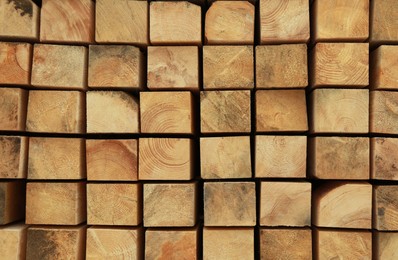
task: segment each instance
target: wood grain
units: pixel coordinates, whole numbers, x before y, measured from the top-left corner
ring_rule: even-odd
[[[390,91],[370,91],[370,133],[389,134],[398,134],[398,93]]]
[[[22,223],[19,223],[0,227],[0,250],[2,253],[2,258],[7,259],[25,259],[26,255],[26,235],[28,226]]]
[[[28,137],[12,136],[0,136],[0,178],[15,179],[19,179],[26,178],[27,172],[28,143]]]
[[[370,65],[371,77],[370,86],[372,89],[381,90],[385,89],[386,90],[391,89],[395,90],[398,89],[398,46],[390,46],[384,45],[379,47],[371,53],[372,62]]]
[[[393,259],[397,258],[398,256],[398,252],[396,249],[398,246],[398,232],[375,232],[375,238],[374,242],[375,244],[374,257],[376,260]]]
[[[18,88],[0,88],[0,130],[13,131],[25,131],[26,120],[28,91]]]
[[[383,231],[398,231],[398,221],[396,217],[398,214],[398,186],[392,185],[374,185],[373,188],[374,203],[373,206],[373,228]]]
[[[23,85],[25,86],[30,84],[31,69],[32,49],[32,45],[28,43],[22,43],[0,42],[0,84],[12,84]]]
[[[394,44],[398,43],[398,19],[396,19],[396,15],[398,11],[398,2],[394,0],[375,0],[370,2],[372,11],[370,18],[370,37],[369,41],[374,45],[383,44],[385,43],[390,44]]]
[[[370,139],[371,141],[371,179],[388,180],[398,180],[398,154],[395,152],[398,147],[398,139],[393,138],[375,137]]]
[[[22,181],[2,181],[0,184],[0,225],[4,225],[13,222],[17,221],[22,220],[24,216],[25,196],[25,183]]]

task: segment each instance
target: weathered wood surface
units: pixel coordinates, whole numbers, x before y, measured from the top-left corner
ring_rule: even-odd
[[[28,95],[28,91],[18,88],[0,88],[0,130],[13,131],[25,131],[27,110]]]
[[[30,84],[31,69],[32,49],[32,44],[26,43],[0,42],[0,84],[12,85],[16,84],[26,86]]]
[[[370,94],[370,131],[371,133],[386,134],[398,134],[398,92],[386,91],[371,91]]]
[[[21,179],[26,178],[27,172],[28,143],[28,137],[14,136],[0,136],[0,178],[11,179]]]
[[[398,153],[396,153],[398,146],[398,139],[394,138],[375,137],[370,139],[371,141],[371,179],[388,180],[398,180]]]

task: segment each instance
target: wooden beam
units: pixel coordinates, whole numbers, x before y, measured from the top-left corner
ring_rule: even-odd
[[[17,221],[22,220],[24,216],[25,196],[25,183],[22,181],[1,181],[0,184],[0,225],[4,225],[13,222]]]
[[[199,50],[197,46],[148,46],[148,52],[147,56],[148,60],[147,69],[147,87],[152,90],[186,90],[199,91]]]
[[[87,180],[92,181],[134,181],[138,180],[138,142],[134,139],[105,139],[103,140],[86,140],[86,148]]]
[[[305,88],[308,84],[307,57],[307,44],[284,44],[282,45],[268,45],[256,46],[256,88],[259,89],[286,88]]]
[[[204,84],[203,86],[205,90],[212,89],[254,89],[254,75],[253,46],[207,46],[209,45],[203,47],[203,78]]]
[[[42,3],[40,15],[41,20],[40,23],[40,42],[52,42],[83,43],[85,44],[94,42],[94,16],[95,6],[93,0],[68,0],[60,1],[44,0]]]
[[[391,91],[370,91],[370,133],[387,134],[398,134],[398,119],[396,110],[398,105],[398,93]]]
[[[126,92],[118,91],[90,91],[86,93],[87,125],[87,133],[139,133],[139,106],[137,98]]]
[[[372,61],[370,64],[370,88],[377,90],[387,90],[389,89],[394,90],[398,89],[398,63],[396,62],[398,58],[398,46],[390,46],[384,45],[379,47],[371,53],[371,57]]]
[[[249,133],[251,130],[251,119],[250,96],[250,90],[241,90],[239,91],[202,91],[200,94],[201,133]]]
[[[84,156],[85,152],[84,141],[82,138],[58,138],[36,137],[30,137],[29,142],[28,171],[27,179],[42,179],[48,180],[50,179],[63,180],[86,179],[86,172]]]
[[[197,200],[197,184],[193,182],[191,183],[166,183],[162,184],[158,183],[148,184],[144,184],[144,194],[143,219],[145,227],[191,227],[195,226],[197,219],[196,220]]]
[[[12,136],[0,136],[0,179],[22,179],[26,178],[27,172],[28,143],[28,137]]]
[[[28,95],[28,91],[18,88],[0,88],[0,130],[11,131],[25,131],[27,107]]]
[[[26,187],[26,215],[25,224],[64,225],[78,225],[86,220],[86,185],[82,182],[29,182]]]
[[[0,42],[0,51],[1,55],[0,64],[0,84],[13,85],[22,85],[26,86],[30,84],[31,69],[32,51],[32,45],[28,43],[20,43],[4,42]]]
[[[396,250],[398,247],[398,232],[377,232],[377,230],[374,234],[375,240],[374,239],[375,246],[374,255],[374,259],[378,260],[391,259],[396,259],[398,256],[398,251]]]
[[[308,123],[305,90],[260,90],[256,92],[256,132],[303,132],[308,130]]]
[[[19,223],[0,227],[0,250],[2,253],[2,258],[7,259],[26,259],[26,235],[28,226],[22,223]]]
[[[398,19],[396,19],[396,15],[398,12],[398,2],[394,0],[375,0],[371,2],[370,31],[370,42],[372,45],[387,44],[398,44]]]
[[[220,179],[243,178],[251,178],[252,174],[250,140],[250,136],[237,136],[233,137],[214,137],[200,138],[200,164],[201,178],[206,179]]]
[[[373,211],[373,228],[383,231],[398,231],[398,221],[396,217],[398,213],[398,186],[392,185],[376,185],[372,187],[374,190],[373,194],[374,198]]]
[[[89,183],[87,186],[87,223],[90,225],[123,225],[136,226],[140,224],[142,219],[141,214],[141,207],[142,203],[141,194],[141,185],[136,183],[122,184],[100,183]]]
[[[222,226],[226,227],[235,226],[256,226],[256,199],[255,182],[204,182],[204,226]]]
[[[207,44],[254,44],[254,37],[255,9],[254,5],[247,1],[216,1],[211,4],[206,13],[205,22],[205,36]]]
[[[398,154],[395,152],[398,147],[398,139],[394,138],[375,137],[370,139],[371,149],[371,178],[381,180],[398,180]]]

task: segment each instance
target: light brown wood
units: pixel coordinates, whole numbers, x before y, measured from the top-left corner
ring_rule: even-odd
[[[268,136],[257,135],[255,138],[255,177],[260,178],[305,178],[306,176],[307,143],[307,136]]]
[[[394,138],[375,137],[370,139],[371,141],[371,179],[388,180],[398,180],[398,153],[396,153],[398,146],[398,139]]]
[[[83,46],[52,45],[48,44],[34,44],[32,72],[31,84],[35,87],[50,89],[84,90],[87,88],[87,48]]]
[[[256,88],[259,89],[282,88],[305,88],[308,84],[307,57],[307,48],[306,44],[284,44],[282,45],[270,45],[256,46]]]
[[[250,90],[241,90],[239,91],[202,91],[200,94],[200,105],[201,127],[201,133],[249,133],[251,130],[251,125]]]
[[[88,75],[88,86],[93,89],[99,89],[103,88],[110,89],[120,89],[133,90],[142,89],[144,82],[144,76],[145,70],[144,65],[145,63],[143,55],[139,48],[127,45],[90,45],[89,48]]]
[[[375,242],[374,258],[377,260],[392,259],[396,259],[398,256],[398,251],[396,250],[398,247],[398,232],[375,232],[375,237],[374,244]]]
[[[53,227],[49,226],[45,227],[29,227],[27,231],[26,259],[74,259],[79,260],[84,259],[86,226],[71,227]]]
[[[386,91],[370,91],[370,133],[393,134],[398,134],[398,92]]]
[[[52,182],[29,182],[26,187],[26,216],[25,223],[28,224],[64,225],[76,225],[86,221],[86,185],[82,182],[64,182],[60,183]]]
[[[254,88],[254,75],[253,46],[203,46],[203,73],[204,89],[250,89]]]
[[[29,85],[30,83],[31,68],[32,50],[32,45],[27,43],[22,43],[0,42],[0,84],[8,84]]]
[[[154,1],[150,3],[150,41],[152,45],[201,45],[202,30],[201,19],[201,7],[186,1]]]
[[[398,231],[398,221],[396,217],[398,213],[398,186],[392,185],[375,185],[373,194],[374,195],[373,214],[373,228],[384,231]]]
[[[86,93],[87,125],[87,133],[139,133],[139,106],[137,98],[126,92],[118,91],[90,91]]]
[[[152,90],[162,89],[169,90],[182,90],[186,89],[194,91],[199,90],[199,50],[197,46],[149,46],[147,50],[148,52],[147,57],[148,61],[147,68],[147,87]]]
[[[0,225],[4,225],[15,221],[22,220],[24,216],[25,194],[25,183],[22,181],[2,181],[0,184]]]
[[[45,0],[42,3],[40,15],[41,20],[40,23],[40,42],[57,42],[80,43],[90,43],[94,42],[94,12],[95,6],[93,0],[65,0],[61,1]]]
[[[26,253],[26,235],[28,226],[22,223],[14,224],[0,227],[0,250],[2,253],[2,258],[7,259],[25,259]]]
[[[247,1],[216,1],[211,4],[206,13],[205,22],[205,36],[207,44],[254,44],[254,23],[255,9],[254,5]]]
[[[11,179],[19,179],[26,178],[27,172],[28,143],[28,137],[12,136],[0,136],[0,179],[4,178]]]
[[[254,259],[254,232],[253,228],[211,228],[205,227],[203,230],[203,260],[222,259],[236,259],[247,260]]]
[[[352,231],[320,229],[315,229],[314,235],[315,239],[314,243],[316,248],[315,253],[316,251],[315,257],[318,259],[355,259],[372,260],[372,233],[368,231]]]
[[[0,38],[12,40],[30,40],[37,41],[39,38],[39,15],[40,10],[38,6],[31,0],[2,0],[0,3],[0,10],[2,10],[0,14]]]
[[[149,29],[148,20],[148,5],[147,1],[141,1],[119,0],[117,1],[101,0],[96,1],[95,23],[95,41],[98,43],[119,43],[132,44],[142,46],[147,46],[149,42],[148,27]]]
[[[355,180],[365,180],[370,178],[370,171],[369,173],[370,164],[369,160],[370,156],[370,145],[369,138],[363,137],[316,137],[311,139],[310,152],[311,157],[310,158],[311,165],[310,170],[311,176],[318,179]]]
[[[259,12],[260,20],[260,38],[261,44],[273,43],[306,43],[310,38],[309,0],[261,0]]]
[[[317,42],[329,42],[333,41],[348,42],[364,42],[369,36],[369,12],[370,14],[369,0],[356,0],[352,1],[338,0],[333,1],[323,0],[315,0],[312,7],[313,26],[312,30],[314,39],[313,40]]]
[[[193,176],[193,144],[192,139],[182,138],[139,138],[139,180],[190,180]]]
[[[172,91],[162,92],[140,92],[140,113],[141,133],[159,133],[192,134],[194,130],[193,123],[193,95],[188,91],[170,92]]]
[[[260,256],[262,260],[285,259],[293,259],[312,260],[312,245],[311,230],[307,228],[290,228],[266,229],[262,228],[264,229],[260,229]]]
[[[141,194],[141,185],[136,183],[129,184],[89,183],[87,186],[87,223],[90,225],[126,225],[133,226],[141,224],[141,207],[142,203]]]
[[[18,88],[0,88],[0,129],[10,131],[25,131],[26,119],[28,95],[28,91]]]
[[[371,59],[373,59],[370,65],[370,72],[371,70],[370,78],[370,88],[378,90],[387,89],[385,90],[391,89],[395,90],[398,89],[398,46],[392,46],[384,45],[379,47],[371,53]]]
[[[192,227],[196,224],[197,196],[197,183],[165,183],[163,184],[144,184],[144,210],[143,219],[145,227]]]
[[[320,227],[347,228],[366,229],[370,229],[372,224],[372,185],[366,183],[330,182],[318,187],[313,193],[313,202],[312,206],[313,212],[313,217],[312,221],[313,225]]]
[[[312,92],[311,96],[312,110],[311,131],[315,133],[369,133],[369,90],[333,89],[317,89]]]
[[[226,227],[233,226],[256,226],[256,197],[255,182],[204,182],[204,226],[222,226]]]
[[[313,49],[311,55],[312,62],[311,69],[313,71],[311,81],[311,85],[313,88],[318,87],[339,87],[362,88],[369,85],[369,43],[339,43],[317,43]]]
[[[85,152],[84,141],[82,138],[57,138],[35,137],[29,137],[29,144],[28,169],[27,179],[61,179],[65,180],[82,179],[86,178],[86,172],[84,156]]]
[[[261,226],[311,226],[311,183],[307,182],[261,182],[260,209],[260,213],[259,217]]]
[[[137,260],[142,259],[143,253],[142,247],[143,245],[143,230],[140,228],[128,228],[90,227],[87,229],[86,252],[86,259],[90,260],[107,259],[126,259]]]
[[[305,90],[260,90],[256,92],[256,132],[277,132],[281,131],[286,132],[303,132],[308,130],[308,123]]]
[[[396,15],[398,11],[398,2],[394,0],[375,0],[371,2],[371,6],[370,27],[371,25],[370,34],[370,39],[371,44],[382,44],[386,43],[390,44],[394,43],[398,43],[398,19],[396,19]]]
[[[92,181],[133,181],[138,180],[138,142],[134,139],[105,139],[103,140],[86,140],[86,148],[87,180]]]
[[[184,259],[197,260],[197,248],[201,246],[198,245],[198,228],[192,228],[194,229],[174,230],[168,230],[147,229],[145,235],[145,259]]]
[[[28,108],[26,126],[26,131],[33,132],[67,133],[83,133],[85,128],[84,103],[84,93],[77,91],[40,91],[30,90],[29,93]]]
[[[251,178],[252,174],[250,140],[250,136],[238,136],[234,137],[216,137],[200,138],[200,164],[201,178],[206,179],[222,179],[245,178]]]

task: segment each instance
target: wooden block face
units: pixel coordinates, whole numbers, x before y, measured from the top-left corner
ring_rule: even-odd
[[[61,1],[43,0],[41,9],[40,36],[40,42],[61,42],[84,43],[90,43],[94,41],[94,8],[95,10],[94,2],[90,0],[67,0]]]
[[[124,43],[147,46],[148,42],[148,3],[145,1],[136,1],[122,0],[117,2],[106,0],[98,0],[96,3],[96,13],[95,18],[96,22],[95,29],[95,41],[98,43]]]
[[[364,42],[369,36],[369,0],[357,0],[351,1],[337,0],[333,1],[323,0],[316,0],[313,7],[314,25],[313,29],[314,31],[314,40],[318,42],[321,41],[353,41]],[[339,20],[335,18],[339,16]]]
[[[101,183],[97,184],[89,183],[87,186],[87,223],[90,225],[122,225],[135,226],[141,224],[141,188],[140,184],[117,184]]]
[[[305,182],[261,182],[260,213],[260,226],[311,226],[311,183]]]
[[[33,182],[31,183],[27,183],[26,192],[26,224],[66,225],[76,225],[86,221],[86,187],[84,182],[68,182],[56,183]]]
[[[256,92],[256,132],[276,132],[280,131],[293,132],[303,132],[308,130],[307,112],[305,90],[260,90]]]
[[[30,132],[69,133],[83,133],[85,124],[84,123],[84,93],[77,91],[29,91],[28,111],[27,113],[26,130]]]
[[[192,95],[189,91],[182,91],[180,92],[140,92],[140,98],[141,132],[144,133],[168,133],[189,134],[193,134],[193,115],[192,108],[193,104]]]
[[[370,42],[375,44],[386,43],[398,43],[398,19],[396,19],[396,15],[398,11],[398,3],[394,0],[376,0],[371,2],[372,14],[370,17],[371,21],[370,22],[371,27]]]
[[[26,241],[27,225],[21,224],[14,224],[4,227],[0,227],[0,250],[2,253],[2,258],[7,259],[25,259],[25,251]]]
[[[295,259],[312,260],[312,241],[311,230],[306,228],[301,229],[293,228],[285,229],[260,229],[260,255],[261,259],[267,260],[278,259]]]
[[[27,233],[26,259],[84,259],[85,241],[86,230],[85,226],[79,226],[77,227],[32,227],[28,228]]]
[[[251,125],[250,91],[246,90],[242,90],[240,91],[203,91],[200,93],[201,119],[201,133],[249,133],[251,130]]]
[[[375,244],[376,242],[375,249],[376,249],[374,253],[376,259],[380,260],[385,259],[396,259],[398,256],[398,251],[396,250],[398,247],[398,232],[375,232]]]
[[[380,230],[391,231],[398,230],[398,221],[396,217],[398,213],[398,186],[390,185],[385,186],[374,186],[374,190],[373,221],[373,228]]]
[[[315,133],[369,133],[369,91],[365,89],[363,90],[339,89],[316,89],[311,93],[312,109],[312,121],[311,131]]]
[[[297,0],[293,1],[287,0],[260,0],[260,38],[261,44],[272,43],[295,43],[299,42],[303,43],[308,42],[310,35],[309,6],[309,0]]]
[[[0,179],[4,178],[11,179],[19,179],[26,178],[27,169],[28,141],[28,137],[10,136],[0,136]]]
[[[253,46],[203,46],[203,73],[204,89],[250,89],[254,88],[254,83]],[[215,4],[220,3],[223,1],[215,2]],[[229,4],[231,2],[224,2]]]
[[[181,183],[179,184],[144,184],[144,227],[193,227],[196,223],[196,183]]]
[[[31,66],[32,49],[32,45],[27,43],[22,43],[0,42],[0,84],[9,84],[28,85],[30,84]],[[1,38],[1,32],[0,35]]]
[[[312,70],[314,71],[311,84],[312,87],[337,87],[342,86],[346,87],[361,88],[365,87],[369,85],[369,43],[317,43],[312,52]]]
[[[86,178],[84,159],[84,140],[80,138],[51,138],[31,137],[29,140],[28,174],[28,179],[81,179]]]
[[[370,158],[369,138],[353,137],[316,137],[312,139],[311,153],[312,157],[311,162],[311,173],[313,177],[320,179],[325,179],[366,180],[370,178],[369,170],[370,166],[369,158]]]
[[[392,138],[374,137],[376,138],[371,138],[371,179],[388,180],[398,180],[398,154],[395,152],[398,148],[398,139]]]
[[[203,230],[203,260],[220,259],[238,259],[247,260],[254,259],[254,232],[253,228],[206,228],[206,226]]]
[[[307,57],[307,48],[306,44],[286,44],[284,45],[265,45],[256,47],[256,88],[259,89],[286,88],[305,88],[308,84]]]
[[[28,93],[27,91],[19,88],[0,88],[0,129],[10,131],[25,131],[26,117],[27,101]]]
[[[0,183],[0,225],[4,225],[15,221],[22,220],[24,216],[25,194],[25,183],[21,181],[4,181]]]
[[[152,45],[200,45],[202,41],[201,40],[201,6],[196,5],[185,1],[166,2],[162,1],[155,1],[150,3],[150,41]]]
[[[86,259],[96,260],[99,259],[114,259],[118,258],[136,260],[140,259],[142,256],[142,250],[143,232],[141,228],[108,228],[90,227],[87,229],[86,252]]]
[[[256,145],[255,156],[255,177],[260,178],[305,178],[306,176],[307,143],[307,136],[263,136],[257,135],[255,141]]]
[[[83,46],[52,45],[48,44],[35,44],[34,48],[33,57],[31,84],[36,87],[41,87],[51,89],[85,90],[87,83],[86,77],[87,73],[86,64],[87,48]]]
[[[204,182],[204,226],[254,226],[256,223],[256,199],[255,182]]]
[[[252,174],[250,147],[250,136],[237,136],[235,137],[217,137],[201,138],[200,143],[201,178],[205,179],[218,179],[241,178],[251,178]]]
[[[126,92],[118,91],[90,91],[86,93],[87,101],[87,133],[139,133],[139,107],[138,100],[133,96]]]
[[[147,73],[147,87],[152,90],[164,89],[171,90],[175,90],[179,89],[182,90],[186,89],[191,90],[199,90],[199,54],[198,47],[194,46],[149,46],[147,50],[148,51],[147,58],[148,56]]]
[[[320,227],[347,228],[366,229],[370,229],[372,224],[372,186],[367,183],[344,183],[337,182],[325,184],[314,191],[313,196],[313,225]]]
[[[145,259],[187,259],[196,260],[197,256],[198,238],[197,229],[177,230],[164,230],[148,229],[145,234]]]
[[[398,105],[398,93],[389,91],[371,91],[370,94],[370,133],[393,134],[398,134],[398,113],[397,109]]]
[[[205,35],[207,44],[253,44],[254,40],[254,23],[255,9],[254,5],[246,1],[214,1],[206,12],[205,23]]]
[[[127,139],[125,140],[117,139],[103,140],[86,140],[86,147],[87,179],[91,181],[133,181],[138,180],[138,142],[134,139]]]
[[[317,249],[315,252],[317,252],[316,259],[361,259],[372,260],[372,233],[368,231],[354,231],[332,230],[316,229],[315,234],[315,241]]]
[[[139,138],[139,180],[190,180],[193,176],[193,164],[192,143],[192,139],[174,138]]]
[[[0,2],[0,10],[2,10],[0,17],[0,37],[2,38],[14,40],[30,40],[37,41],[39,37],[39,15],[40,10],[34,2],[30,0],[4,0]]]
[[[398,89],[398,46],[391,46],[383,45],[378,48],[372,52],[373,61],[371,65],[371,87],[378,90],[381,89]]]

